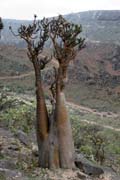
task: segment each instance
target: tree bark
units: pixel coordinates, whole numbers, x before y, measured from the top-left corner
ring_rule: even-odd
[[[44,92],[42,87],[41,76],[41,71],[39,71],[38,67],[35,63],[34,68],[35,68],[36,86],[36,99],[37,103],[36,122],[36,129],[38,146],[39,154],[39,166],[43,168],[59,168],[59,160],[58,145],[57,132],[57,128],[54,119],[54,108],[50,117],[48,117],[48,114],[46,105],[45,101]]]
[[[74,162],[74,142],[73,144],[71,125],[69,120],[66,106],[65,97],[63,92],[61,89],[61,70],[59,71],[56,86],[56,102],[55,106],[51,115],[51,117],[48,117],[47,107],[46,107],[44,94],[42,86],[41,77],[41,72],[37,67],[37,65],[35,65],[36,88],[36,93],[37,109],[36,116],[37,114],[36,121],[36,128],[37,138],[39,153],[39,166],[43,168],[66,168],[71,169],[75,167]]]
[[[62,168],[66,168],[71,169],[75,167],[74,160],[74,145],[72,135],[72,131],[70,121],[68,117],[68,115],[66,105],[65,96],[61,89],[61,79],[62,73],[61,75],[61,70],[59,67],[58,77],[56,87],[56,102],[55,117],[57,125],[58,133],[59,152],[60,166]]]
[[[35,63],[34,67],[35,69],[36,85],[36,101],[37,105],[36,112],[36,130],[38,146],[39,154],[39,166],[43,168],[47,168],[48,166],[48,155],[49,145],[48,138],[49,122],[47,110],[47,107],[46,107],[44,94],[42,86],[41,77],[41,71],[40,73],[39,69]]]
[[[58,143],[57,130],[56,121],[55,123],[54,108],[50,117],[50,124],[49,139],[49,146],[50,144],[49,149],[49,166],[51,169],[58,168],[60,167],[59,158]]]

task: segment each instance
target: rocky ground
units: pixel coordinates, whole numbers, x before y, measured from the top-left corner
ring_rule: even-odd
[[[99,173],[93,176],[90,176],[82,172],[82,171],[78,169],[71,171],[73,170],[55,170],[51,171],[47,169],[41,169],[38,167],[36,153],[36,145],[31,142],[29,137],[24,133],[20,131],[15,135],[12,133],[6,128],[1,127],[0,130],[0,157],[1,155],[0,164],[0,180],[29,180],[33,179],[38,180],[36,179],[47,180],[78,180],[82,179],[87,180],[94,180],[92,179],[99,180],[119,180],[119,177],[116,176],[114,172],[113,172],[109,169],[104,169],[104,174],[99,175]],[[86,168],[90,170],[90,166]]]
[[[19,96],[14,97],[13,95],[5,97],[5,95],[1,97],[5,100],[0,102],[0,180],[64,180],[83,180],[81,179],[88,180],[119,180],[120,178],[112,169],[99,166],[89,161],[81,154],[77,154],[75,160],[77,167],[75,170],[60,170],[62,169],[54,170],[42,169],[38,167],[38,163],[37,148],[35,137],[34,126],[29,123],[29,131],[26,127],[22,127],[25,123],[23,117],[23,113],[25,118],[31,119],[25,115],[24,109],[20,110],[20,115],[18,114],[14,112],[9,111],[9,114],[5,115],[9,120],[3,119],[2,112],[6,113],[8,109],[11,109],[11,107],[20,107],[21,103],[25,109],[25,105],[31,106],[31,100],[27,101],[24,97]],[[10,113],[12,113],[15,115],[10,116]]]

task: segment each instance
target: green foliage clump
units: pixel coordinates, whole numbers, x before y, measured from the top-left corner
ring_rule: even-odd
[[[19,100],[12,97],[4,97],[0,102],[1,113],[0,114],[0,121],[3,126],[7,126],[9,128],[13,131],[15,132],[19,129],[21,129],[23,131],[28,133],[29,131],[33,129],[35,121],[35,109],[34,104],[31,103],[31,105],[29,104],[25,104],[28,102],[25,102],[19,99]]]
[[[78,150],[82,153],[85,154],[88,158],[92,159],[93,155],[93,150],[91,146],[86,144],[87,145],[81,145],[80,149]]]

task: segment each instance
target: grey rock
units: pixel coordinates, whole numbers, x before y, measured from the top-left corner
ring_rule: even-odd
[[[80,169],[86,174],[96,176],[98,176],[104,173],[103,169],[100,167],[94,164],[88,160],[81,154],[76,154],[75,157],[75,162],[76,166]]]
[[[17,137],[20,141],[22,143],[27,146],[31,145],[30,144],[30,140],[27,135],[27,134],[20,130],[19,130],[16,135]]]
[[[11,169],[15,169],[16,168],[16,164],[12,161],[11,162],[11,158],[10,160],[6,160],[2,159],[4,160],[0,160],[0,168]]]

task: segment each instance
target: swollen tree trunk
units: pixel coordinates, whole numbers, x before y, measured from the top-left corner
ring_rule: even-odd
[[[49,125],[47,110],[45,102],[45,99],[42,87],[41,78],[41,73],[37,67],[35,66],[36,85],[36,99],[37,103],[36,114],[36,130],[38,146],[39,156],[39,163],[40,167],[47,168],[48,166],[48,152],[49,148],[48,135],[48,131]]]
[[[72,135],[72,131],[70,121],[68,117],[68,114],[66,106],[65,96],[61,89],[61,71],[59,68],[59,73],[56,86],[56,108],[55,115],[57,126],[58,135],[59,151],[60,167],[62,168],[66,168],[71,169],[75,167],[74,160],[74,145]]]
[[[35,64],[35,68],[36,86],[36,99],[37,103],[36,116],[36,127],[37,139],[39,155],[39,166],[43,168],[58,168],[60,167],[59,162],[58,143],[57,133],[57,129],[56,124],[54,118],[54,108],[50,117],[48,117],[47,107],[46,106],[44,94],[42,86],[41,77],[41,70],[40,72],[36,65]]]
[[[59,157],[59,149],[58,144],[57,129],[57,125],[55,119],[55,110],[53,105],[53,109],[50,117],[50,123],[49,138],[49,168],[51,169],[60,168]]]
[[[36,125],[37,137],[37,138],[39,153],[39,163],[40,167],[45,168],[67,168],[71,169],[75,167],[74,162],[74,142],[73,144],[71,125],[68,116],[64,94],[61,88],[61,70],[59,70],[58,77],[56,85],[56,103],[54,109],[53,107],[53,112],[49,118],[48,117],[47,109],[46,107],[44,93],[42,88],[41,77],[41,70],[40,72],[36,65],[35,64],[35,66],[36,88],[37,111],[36,113],[37,117]]]

